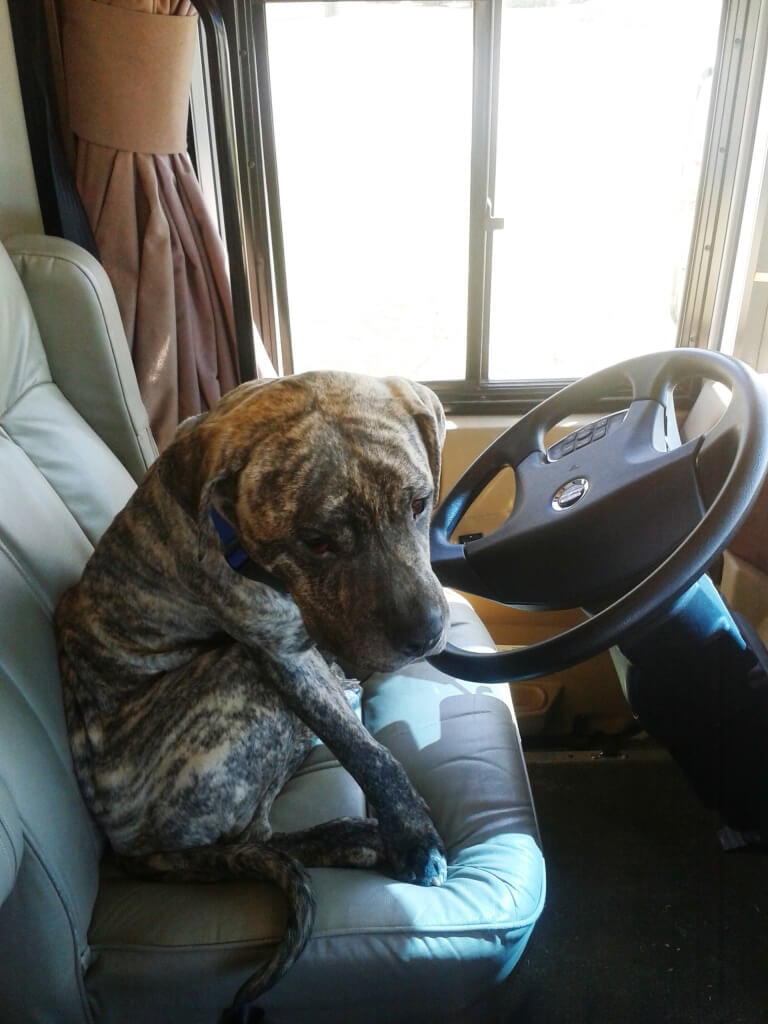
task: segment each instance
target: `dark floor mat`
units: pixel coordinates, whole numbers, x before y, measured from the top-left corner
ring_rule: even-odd
[[[761,1024],[768,1021],[768,854],[722,853],[717,838],[717,819],[700,806],[675,764],[661,755],[646,751],[620,759],[568,759],[543,762],[534,756],[529,768],[547,865],[548,895],[546,907],[516,973],[520,1003],[515,1019],[531,1024]]]

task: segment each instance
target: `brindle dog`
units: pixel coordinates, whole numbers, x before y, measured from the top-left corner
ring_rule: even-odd
[[[66,713],[76,773],[88,804],[124,866],[158,879],[266,878],[282,887],[290,903],[287,935],[274,955],[240,990],[234,1004],[244,1006],[276,981],[299,956],[312,930],[314,907],[306,866],[385,865],[397,878],[422,885],[439,884],[447,877],[444,845],[402,766],[365,730],[346,699],[351,677],[392,670],[443,647],[448,605],[430,566],[428,524],[439,475],[445,416],[431,390],[405,380],[319,372],[240,386],[214,410],[183,426],[100,541],[80,581],[60,602],[56,618]],[[271,834],[268,815],[278,791],[301,763],[314,739],[317,734],[358,782],[376,811],[376,819],[340,819],[294,834]],[[226,559],[215,519],[234,532],[252,565],[249,573],[236,572]]]

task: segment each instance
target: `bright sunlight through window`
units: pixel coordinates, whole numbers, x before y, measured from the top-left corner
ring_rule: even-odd
[[[579,376],[630,355],[674,346],[694,215],[721,9],[720,0],[585,0],[574,2],[507,0],[502,7],[494,211],[505,223],[494,234],[486,319],[489,325],[489,380]],[[294,370],[337,367],[372,373],[399,373],[425,380],[462,380],[466,366],[473,97],[473,7],[463,0],[434,3],[273,3],[267,5],[270,66]]]

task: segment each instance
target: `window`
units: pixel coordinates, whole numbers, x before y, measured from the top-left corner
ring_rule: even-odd
[[[505,229],[494,235],[488,377],[568,378],[582,375],[632,355],[675,346],[678,309],[675,292],[688,255],[705,133],[721,10],[720,0],[591,0],[566,5],[504,5],[502,20],[495,206],[505,217]]]
[[[742,134],[725,128],[744,119],[749,73],[762,74],[755,59],[758,5],[716,0],[363,0],[230,0],[223,4],[232,57],[246,242],[252,273],[267,273],[274,364],[287,371],[333,366],[373,373],[399,373],[431,382],[447,402],[540,397],[557,384],[632,355],[682,344],[710,344],[711,307],[729,272],[722,238],[730,218],[738,217],[735,166]]]
[[[400,373],[419,379],[463,379],[465,370],[472,127],[472,7],[466,3],[384,3],[344,0],[340,3],[277,3],[266,5],[270,76],[294,368],[299,371],[321,365],[377,374]]]

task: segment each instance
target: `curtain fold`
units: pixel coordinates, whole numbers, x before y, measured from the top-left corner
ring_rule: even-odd
[[[76,126],[75,179],[104,264],[113,284],[141,390],[159,448],[167,446],[180,420],[209,408],[240,381],[226,252],[204,201],[187,151],[143,152],[126,147],[142,143],[142,131],[157,148],[178,149],[180,136],[185,136],[189,81],[173,82],[175,97],[153,94],[153,88],[168,94],[169,69],[163,58],[147,45],[153,37],[151,19],[122,13],[116,18],[103,12],[106,6],[139,15],[197,17],[190,0],[64,0],[62,13],[67,97],[71,125]],[[162,147],[164,126],[155,124],[167,98],[168,107],[177,106],[177,124],[168,128],[169,145]],[[138,105],[133,116],[124,117],[126,146],[121,145],[120,128],[112,111],[127,111],[126,90],[131,104]],[[95,13],[100,34],[88,36],[87,23]],[[108,33],[101,32],[101,24],[110,19],[120,23]],[[138,26],[133,44],[123,25]],[[123,85],[108,80],[113,64]]]

